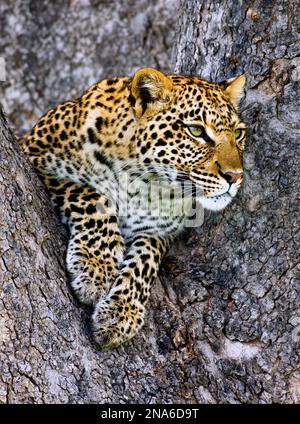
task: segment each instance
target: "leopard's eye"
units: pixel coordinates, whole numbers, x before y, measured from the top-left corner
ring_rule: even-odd
[[[204,128],[200,126],[188,126],[188,129],[192,136],[196,137],[200,137],[204,135]]]
[[[236,129],[234,133],[235,135],[235,137],[237,141],[244,137],[245,133],[245,129],[239,128],[237,129]]]
[[[215,146],[215,142],[209,137],[204,127],[200,125],[186,125],[186,127],[191,135],[195,138],[201,138],[201,143],[204,142],[210,146],[213,147]]]

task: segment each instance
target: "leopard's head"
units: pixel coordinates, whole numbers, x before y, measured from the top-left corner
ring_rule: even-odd
[[[242,75],[222,83],[211,83],[196,77],[173,75],[166,75],[152,68],[142,68],[135,75],[131,84],[131,102],[138,126],[137,157],[140,162],[152,164],[158,164],[166,168],[175,169],[194,183],[201,189],[200,203],[206,208],[212,210],[219,210],[224,208],[236,194],[243,180],[243,167],[242,156],[245,145],[246,135],[246,127],[240,120],[237,113],[238,104],[244,94],[245,76]]]

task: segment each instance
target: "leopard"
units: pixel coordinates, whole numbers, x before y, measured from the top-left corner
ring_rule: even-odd
[[[66,260],[71,289],[79,301],[91,308],[91,328],[93,339],[99,348],[114,348],[132,339],[144,325],[151,286],[158,275],[162,259],[175,239],[183,232],[196,204],[203,209],[217,211],[224,209],[235,197],[243,182],[243,155],[246,139],[246,126],[239,117],[239,105],[245,93],[245,74],[219,82],[211,82],[194,75],[169,74],[153,68],[139,68],[132,77],[113,77],[96,82],[80,97],[64,102],[46,112],[28,133],[19,139],[19,143],[45,186],[62,222],[68,229],[68,240]]]

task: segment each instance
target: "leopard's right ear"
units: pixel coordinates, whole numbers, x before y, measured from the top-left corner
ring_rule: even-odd
[[[138,119],[143,116],[150,116],[155,114],[166,107],[170,101],[172,96],[172,89],[173,85],[171,79],[163,73],[153,68],[142,68],[137,71],[133,78],[131,85],[131,89],[130,102],[135,112],[135,114]]]

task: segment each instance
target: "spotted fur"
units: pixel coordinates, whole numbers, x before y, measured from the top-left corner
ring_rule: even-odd
[[[47,112],[20,142],[22,147],[48,189],[51,197],[70,233],[66,264],[71,276],[71,284],[77,297],[94,308],[92,320],[95,339],[101,346],[114,347],[132,338],[143,325],[146,303],[149,297],[151,284],[157,275],[162,257],[175,237],[183,228],[192,204],[196,201],[211,210],[220,210],[230,203],[242,181],[242,155],[245,139],[245,126],[239,120],[236,110],[243,91],[245,80],[244,75],[217,85],[195,77],[165,74],[150,68],[141,68],[133,78],[113,78],[96,83],[79,98],[66,102]],[[187,194],[177,196],[184,182],[188,184]],[[149,184],[152,191],[149,197]]]

